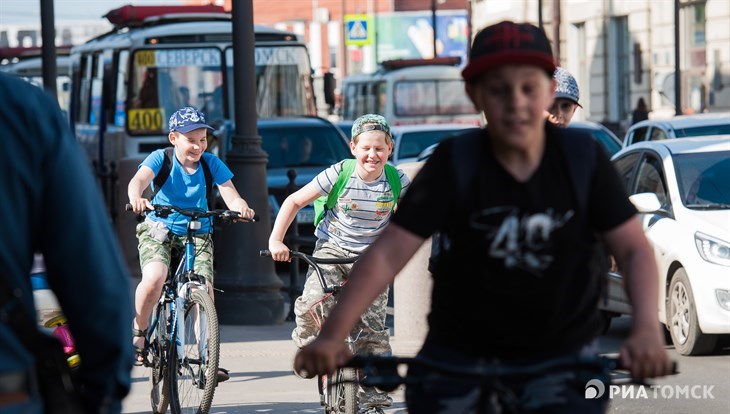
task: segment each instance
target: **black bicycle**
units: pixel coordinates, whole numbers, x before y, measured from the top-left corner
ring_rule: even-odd
[[[167,217],[171,214],[179,214],[190,219],[187,225],[186,238],[176,271],[172,272],[172,265],[159,299],[151,315],[146,337],[147,349],[144,365],[150,368],[151,398],[152,411],[156,414],[166,413],[169,404],[173,414],[192,413],[207,413],[210,409],[217,384],[217,375],[219,367],[220,339],[219,324],[215,306],[209,294],[205,277],[194,273],[195,255],[195,232],[203,227],[200,219],[213,218],[225,223],[257,221],[242,218],[238,212],[229,210],[217,210],[185,209],[172,206],[154,204],[154,211],[158,217]],[[126,204],[125,209],[130,212],[132,205]]]
[[[325,413],[334,413],[357,414],[359,410],[358,391],[359,385],[357,369],[342,366],[333,376],[323,375],[318,376],[318,388],[321,404],[324,408]],[[336,304],[336,299],[344,284],[330,286],[321,271],[320,264],[353,264],[359,257],[333,258],[321,258],[297,251],[290,250],[290,256],[299,258],[309,265],[315,271],[325,296],[310,307],[309,312],[319,329],[327,316],[327,308],[324,303],[331,297]],[[346,340],[351,352],[355,352],[355,345],[360,335],[351,333]],[[261,250],[260,256],[271,257],[271,252],[267,250]]]
[[[463,365],[430,359],[419,356],[413,357],[362,355],[355,355],[343,366],[359,370],[362,375],[360,381],[363,385],[376,387],[385,391],[394,391],[399,385],[434,384],[456,382],[479,385],[480,390],[478,414],[519,413],[525,410],[524,403],[510,390],[502,384],[504,380],[550,373],[559,368],[575,370],[585,369],[592,371],[608,370],[611,374],[610,384],[605,384],[600,379],[590,379],[586,385],[586,398],[597,398],[608,392],[611,384],[629,384],[648,385],[644,379],[633,378],[628,370],[621,366],[618,356],[606,355],[560,357],[529,365],[509,365],[499,362],[468,365]],[[410,367],[425,370],[428,375],[407,375]],[[676,362],[673,362],[673,374],[678,373]]]

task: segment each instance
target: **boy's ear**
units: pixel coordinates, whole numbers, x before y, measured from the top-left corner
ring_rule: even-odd
[[[169,142],[173,145],[175,144],[176,137],[175,133],[171,131],[168,135]]]
[[[475,83],[473,82],[465,82],[465,90],[468,96],[474,107],[477,111],[481,111],[481,109],[478,104],[475,98]]]

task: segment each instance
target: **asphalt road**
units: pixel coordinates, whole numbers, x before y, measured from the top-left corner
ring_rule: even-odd
[[[296,413],[322,413],[318,400],[316,381],[299,379],[293,375],[291,369],[295,348],[290,338],[293,322],[288,322],[281,325],[269,326],[221,326],[222,354],[221,365],[231,370],[231,380],[218,385],[211,413],[262,413],[273,414]],[[645,387],[646,397],[635,385],[633,392],[623,388],[611,398],[610,413],[696,413],[725,414],[730,413],[730,349],[726,349],[723,353],[711,356],[681,357],[668,345],[671,357],[678,361],[680,374],[651,382],[656,388]],[[123,413],[150,413],[148,374],[148,368],[135,368],[133,372],[133,388],[123,404]],[[600,340],[602,352],[617,352],[623,338],[628,334],[631,320],[628,316],[613,320],[612,328]],[[399,342],[396,334],[391,341],[395,354],[412,354],[418,349],[419,343]],[[386,413],[406,413],[401,388],[393,394],[395,403]]]

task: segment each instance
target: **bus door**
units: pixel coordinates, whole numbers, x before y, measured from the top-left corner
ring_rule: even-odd
[[[348,83],[344,86],[344,104],[343,119],[355,119],[360,116],[369,113],[386,114],[387,108],[387,83],[379,78],[374,78],[371,80],[367,80]]]

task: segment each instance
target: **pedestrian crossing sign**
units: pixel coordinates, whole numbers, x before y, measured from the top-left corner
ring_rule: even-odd
[[[352,14],[350,15],[345,15],[345,44],[348,45],[359,45],[357,46],[367,45],[372,43],[372,37],[373,28],[372,19],[369,15],[357,14]]]

